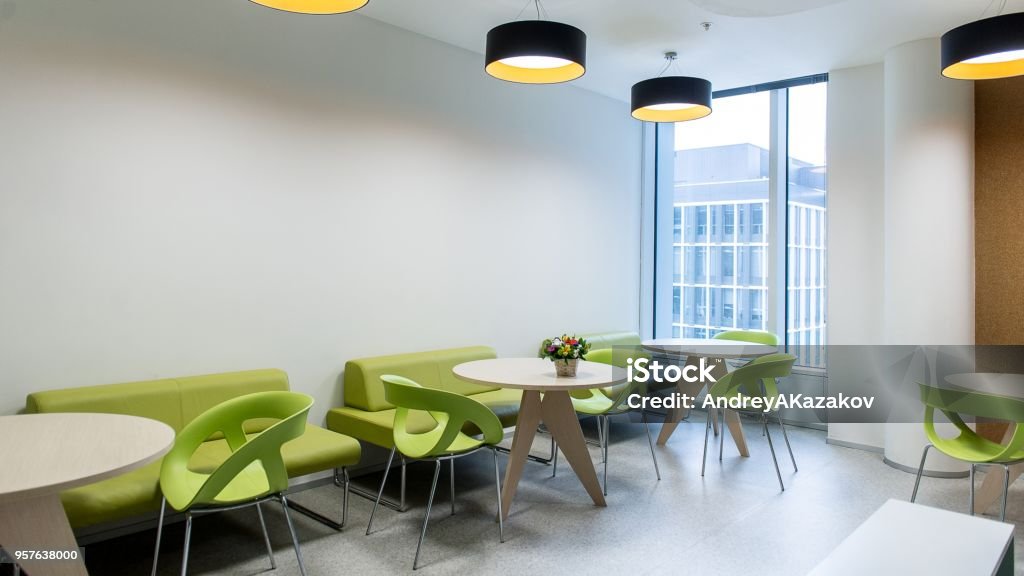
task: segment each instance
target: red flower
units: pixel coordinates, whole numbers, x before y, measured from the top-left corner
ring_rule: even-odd
[[[578,344],[578,340],[576,339],[570,339],[569,342],[570,345],[574,346]]]

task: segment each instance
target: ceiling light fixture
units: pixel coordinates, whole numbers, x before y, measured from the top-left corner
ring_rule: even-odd
[[[586,34],[578,28],[567,24],[541,19],[542,11],[540,0],[533,0],[537,14],[537,20],[515,21],[500,25],[490,30],[487,35],[485,61],[485,71],[495,78],[512,82],[534,84],[553,84],[574,80],[584,75],[586,64]]]
[[[632,87],[631,102],[632,116],[639,120],[651,122],[679,122],[699,119],[712,113],[712,86],[710,82],[700,78],[684,76],[662,76],[675,63],[677,56],[676,52],[665,52],[667,63],[658,77],[639,82]]]
[[[942,74],[947,77],[957,79],[976,80],[993,79],[1024,75],[1024,13],[1000,14],[1006,3],[1005,0],[996,16],[976,21],[951,30],[941,37],[941,58]]]
[[[297,13],[319,15],[339,14],[358,10],[367,4],[370,0],[250,0],[251,2],[282,11]]]

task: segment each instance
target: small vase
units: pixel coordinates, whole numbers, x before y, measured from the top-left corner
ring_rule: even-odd
[[[578,363],[578,359],[571,359],[567,360],[555,360],[554,362],[556,369],[556,377],[575,377],[577,372]]]

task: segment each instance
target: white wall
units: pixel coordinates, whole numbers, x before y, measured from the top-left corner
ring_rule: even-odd
[[[973,188],[973,83],[943,79],[939,73],[939,39],[925,39],[889,49],[884,63],[830,72],[829,101],[829,262],[829,340],[830,345],[931,344],[972,344],[974,339]],[[904,463],[919,459],[923,436],[920,425],[830,424],[829,440],[886,449],[887,458]],[[866,378],[863,359],[834,348],[829,357],[829,388],[833,393]]]
[[[935,37],[901,45],[888,50],[885,61],[886,157],[885,233],[886,237],[885,327],[887,344],[974,344],[974,236],[973,231],[974,83],[948,79],[940,76],[940,41]]]
[[[886,159],[885,232],[886,236],[885,308],[885,337],[888,344],[932,345],[937,344],[969,345],[974,343],[974,164],[974,83],[947,79],[940,75],[940,41],[935,37],[890,48],[885,57]],[[885,452],[887,460],[907,468],[915,468],[928,441],[921,426],[903,421],[886,425]],[[967,471],[963,463],[942,457],[930,459],[927,469],[946,473]],[[917,398],[908,398],[903,409],[910,414],[921,410]]]
[[[0,413],[14,413],[33,390],[263,367],[281,367],[291,374],[293,388],[316,396],[315,421],[341,399],[339,378],[346,358],[475,344],[493,344],[502,355],[531,354],[541,338],[565,330],[636,329],[639,242],[640,124],[631,119],[626,104],[569,86],[518,86],[490,79],[482,71],[482,57],[360,16],[310,17],[275,12],[246,2],[127,0],[31,0],[0,23],[0,343]]]
[[[885,125],[884,66],[879,64],[838,70],[829,72],[827,136],[829,179],[828,261],[832,263],[828,270],[828,343],[833,346],[883,344],[883,324],[885,239],[884,233],[885,171],[884,136]],[[860,446],[881,447],[884,442],[884,425],[831,423],[827,429],[830,441]],[[831,392],[859,383],[864,377],[863,367],[850,355],[851,362],[843,362],[844,355],[832,353],[830,357],[828,375]]]

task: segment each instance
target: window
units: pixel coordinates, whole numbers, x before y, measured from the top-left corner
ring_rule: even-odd
[[[673,182],[670,190],[663,184],[656,192],[656,212],[672,210],[671,237],[656,231],[655,246],[671,241],[671,277],[660,270],[669,264],[656,259],[652,314],[655,337],[709,337],[729,329],[768,330],[784,336],[787,349],[798,356],[798,365],[824,367],[826,272],[826,183],[825,148],[826,76],[777,83],[764,89],[743,89],[715,95],[713,115],[698,121],[654,127],[659,170],[672,169],[672,179],[656,178],[656,182]]]

